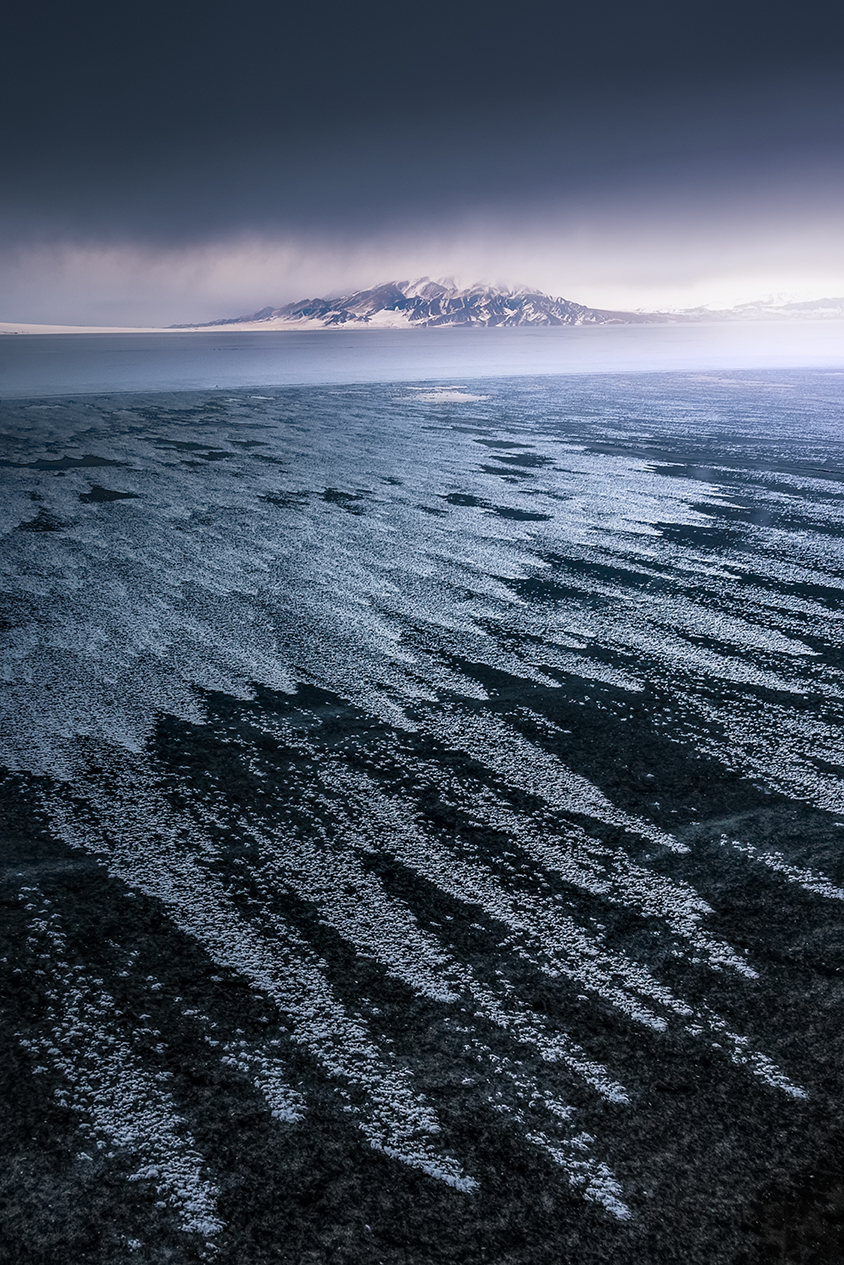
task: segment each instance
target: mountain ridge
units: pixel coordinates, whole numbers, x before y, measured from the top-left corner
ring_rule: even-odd
[[[295,329],[358,327],[391,328],[565,326],[742,321],[782,319],[844,319],[844,297],[801,301],[767,299],[718,310],[702,306],[678,311],[624,311],[592,307],[526,287],[510,289],[480,283],[460,289],[450,277],[435,282],[426,276],[412,281],[390,281],[345,295],[307,298],[277,307],[267,306],[251,314],[199,323],[175,325],[170,329],[256,328]]]
[[[250,315],[220,319],[196,325],[171,327],[189,329],[233,326],[253,324],[274,328],[313,327],[326,328],[361,325],[385,328],[464,326],[573,325],[646,323],[652,318],[647,314],[598,309],[526,288],[515,290],[481,284],[460,289],[449,279],[434,281],[424,276],[414,281],[391,281],[343,296],[309,298],[277,307],[268,306]]]

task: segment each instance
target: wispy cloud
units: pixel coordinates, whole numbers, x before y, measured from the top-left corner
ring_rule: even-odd
[[[345,292],[387,279],[453,275],[460,285],[482,280],[514,286],[528,285],[595,306],[628,309],[684,308],[703,304],[722,307],[774,293],[804,298],[844,294],[844,218],[821,208],[789,216],[753,212],[705,219],[693,216],[610,213],[593,207],[590,213],[476,215],[435,230],[351,235],[341,234],[233,235],[197,244],[61,243],[34,245],[0,253],[0,319],[72,323],[157,324],[209,320],[312,295]]]

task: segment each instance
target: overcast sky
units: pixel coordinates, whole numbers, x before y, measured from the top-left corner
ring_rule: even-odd
[[[421,274],[530,285],[588,304],[629,308],[728,304],[780,291],[802,298],[844,294],[844,16],[840,3],[672,0],[520,0],[506,5],[465,1],[273,3],[228,0],[47,3],[32,0],[9,8],[0,28],[4,67],[0,82],[0,320],[122,324],[207,320],[293,299]]]

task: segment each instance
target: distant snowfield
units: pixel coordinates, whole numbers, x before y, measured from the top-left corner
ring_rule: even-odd
[[[281,317],[223,323],[169,326],[112,326],[48,324],[0,321],[0,335],[172,334],[199,333],[218,335],[222,333],[291,332],[323,331],[332,333],[373,332],[389,330],[421,330],[429,327],[413,321],[402,312],[382,311],[374,314],[365,321],[350,321],[340,325],[327,325],[321,320],[286,319]],[[806,313],[798,316],[758,313],[746,316],[712,312],[711,316],[702,316],[686,325],[667,317],[665,321],[647,321],[647,328],[672,330],[711,327],[777,329],[801,328],[825,342],[834,329],[844,327],[844,317],[837,313]],[[499,329],[503,327],[482,325],[462,326],[456,323],[432,328],[447,329]],[[555,329],[572,328],[537,324],[511,328]],[[622,321],[609,328],[631,328]]]
[[[64,334],[117,334],[140,333],[156,333],[169,332],[163,327],[130,327],[96,326],[54,325],[19,322],[0,322],[0,335],[32,335],[45,334],[49,335]]]
[[[0,335],[75,334],[132,334],[201,332],[211,334],[218,334],[222,331],[228,332],[291,331],[305,331],[331,329],[318,320],[308,321],[297,320],[292,321],[279,318],[226,325],[166,326],[141,326],[137,327],[56,325],[15,322],[0,322]],[[378,314],[367,323],[350,323],[343,329],[367,330],[420,328],[398,313],[385,312]]]

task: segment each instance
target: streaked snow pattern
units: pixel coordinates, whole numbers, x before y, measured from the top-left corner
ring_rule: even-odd
[[[119,1032],[120,1015],[101,978],[92,978],[65,959],[66,941],[59,916],[36,888],[22,887],[21,894],[33,916],[27,946],[31,955],[30,970],[47,978],[49,1031],[37,1041],[22,1037],[23,1046],[58,1072],[63,1080],[53,1092],[61,1105],[82,1116],[80,1132],[94,1152],[112,1146],[141,1160],[127,1180],[151,1182],[163,1205],[172,1207],[181,1230],[209,1239],[222,1228],[216,1213],[216,1190],[201,1174],[201,1158],[162,1082],[167,1080],[167,1073],[151,1074],[131,1039]],[[82,1150],[77,1158],[91,1163],[93,1155]],[[37,1061],[32,1072],[43,1073],[45,1068]]]
[[[482,1119],[613,1224],[645,1218],[629,1152],[617,1163],[616,1142],[660,1076],[659,1043],[671,1042],[786,1113],[813,1099],[808,1064],[793,1063],[770,1015],[770,974],[717,904],[733,883],[774,885],[778,898],[831,907],[844,899],[841,857],[753,833],[773,805],[789,806],[833,837],[844,809],[841,732],[844,569],[840,421],[834,374],[716,377],[496,382],[412,391],[391,386],[18,402],[3,411],[4,690],[0,704],[0,760],[68,856],[88,856],[113,883],[159,908],[177,943],[187,942],[264,1007],[263,1028],[236,1029],[213,1014],[213,1002],[177,998],[213,1060],[269,1113],[278,1141],[310,1127],[312,1090],[345,1116],[362,1145],[471,1201],[485,1180],[465,1122]],[[33,1065],[79,1122],[80,1146],[118,1157],[130,1182],[148,1183],[179,1242],[214,1254],[225,1239],[220,1162],[190,1127],[191,1103],[159,1067],[171,1035],[131,1026],[98,967],[68,945],[61,900],[20,873],[17,884],[29,927],[21,967],[45,983],[39,1022],[18,1036]],[[672,761],[699,761],[701,795],[672,798]],[[407,1010],[396,1037],[396,996]]]

